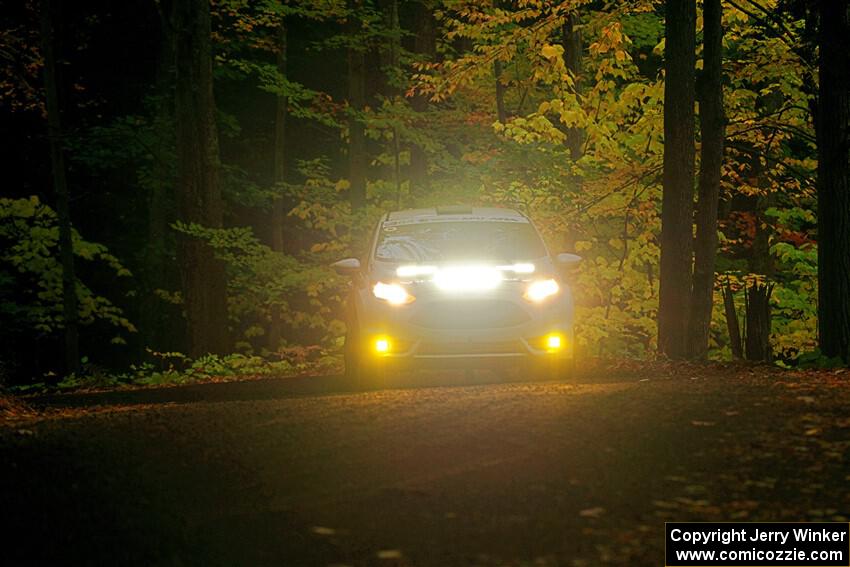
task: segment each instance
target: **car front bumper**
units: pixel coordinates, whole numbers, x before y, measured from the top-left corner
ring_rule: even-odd
[[[572,300],[568,289],[562,289],[558,296],[537,305],[522,299],[520,287],[507,285],[502,289],[485,294],[450,296],[428,288],[416,290],[417,301],[407,306],[392,306],[374,298],[367,289],[359,296],[358,316],[365,355],[378,358],[387,363],[438,367],[462,365],[487,366],[509,365],[532,359],[565,360],[573,357]],[[558,348],[552,348],[548,341],[551,336],[557,336]],[[378,352],[378,340],[386,350]]]

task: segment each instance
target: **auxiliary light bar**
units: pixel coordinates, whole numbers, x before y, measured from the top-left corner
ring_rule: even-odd
[[[398,277],[416,277],[421,276],[434,275],[443,270],[470,269],[476,269],[485,268],[486,266],[473,265],[469,266],[458,266],[445,268],[441,268],[431,265],[402,265],[395,270]],[[516,263],[509,265],[499,265],[487,269],[493,269],[502,272],[512,272],[518,274],[527,274],[534,273],[536,269],[534,263]]]

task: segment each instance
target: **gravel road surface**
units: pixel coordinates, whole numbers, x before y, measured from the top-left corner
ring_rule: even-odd
[[[350,392],[339,377],[267,380],[138,391],[60,396],[35,402],[66,409],[67,416],[0,427],[0,507],[6,520],[2,564],[311,565],[663,565],[663,521],[848,519],[850,512],[848,389],[816,381],[799,386],[768,378],[712,377],[637,378],[613,375],[565,383],[466,383],[462,376],[415,379],[383,391]]]

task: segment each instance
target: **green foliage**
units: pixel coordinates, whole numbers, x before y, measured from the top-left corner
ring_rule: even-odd
[[[277,360],[271,360],[258,356],[238,354],[205,356],[192,361],[180,352],[148,352],[156,361],[130,365],[128,371],[115,373],[83,360],[82,369],[79,373],[66,376],[54,384],[40,382],[13,387],[12,391],[23,393],[50,391],[65,391],[135,387],[169,386],[205,382],[211,382],[268,377],[286,377],[309,373],[326,373],[338,371],[341,363],[340,357],[317,348],[297,348],[284,351],[284,356]]]
[[[66,388],[95,383],[166,383],[268,371],[254,353],[277,358],[285,351],[267,344],[275,321],[284,329],[281,348],[339,347],[341,302],[348,280],[335,276],[327,266],[336,259],[365,254],[367,232],[383,212],[401,207],[456,203],[494,204],[518,208],[534,218],[553,252],[575,251],[585,259],[572,278],[580,355],[648,357],[655,353],[663,140],[663,9],[655,0],[599,3],[587,0],[505,3],[459,0],[430,2],[436,21],[436,58],[405,50],[424,38],[410,17],[401,18],[406,29],[396,30],[379,2],[222,0],[211,6],[226,229],[176,223],[174,127],[167,84],[125,116],[111,116],[71,137],[67,147],[73,164],[89,173],[120,179],[141,205],[159,199],[160,240],[154,253],[138,251],[150,228],[140,217],[133,239],[109,247],[128,264],[121,263],[103,247],[74,235],[75,255],[84,263],[125,279],[133,293],[156,298],[176,316],[183,299],[176,287],[176,235],[204,240],[227,266],[229,321],[241,355],[186,361],[177,353],[157,353],[125,375],[95,370],[62,382]],[[809,109],[817,74],[800,54],[804,27],[779,0],[763,1],[772,18],[760,22],[731,4],[723,4],[724,44],[723,79],[727,132],[723,171],[718,273],[738,290],[748,279],[774,279],[772,344],[784,362],[810,364],[816,344],[817,249],[814,193],[815,143]],[[61,328],[61,274],[56,258],[55,214],[34,199],[0,201],[0,315],[19,331],[52,336]],[[367,205],[351,211],[345,156],[350,117],[363,123],[368,141]],[[121,343],[134,328],[110,299],[78,283],[82,322],[102,321],[123,331],[112,340]],[[346,50],[361,51],[368,61],[367,79],[375,83],[362,110],[348,104],[344,79],[325,75],[344,71]],[[710,337],[712,358],[730,357],[720,293],[716,294]],[[280,203],[286,208],[284,253],[272,252],[264,223]],[[273,107],[280,96],[287,98],[287,132],[284,148],[275,147]],[[568,53],[562,32],[569,16],[583,37],[582,53]],[[412,179],[415,151],[425,155],[427,179]],[[282,152],[286,183],[271,177],[275,152]],[[497,79],[507,117],[500,123],[496,110]],[[286,74],[277,65],[285,45],[289,64]],[[566,68],[574,54],[582,59],[577,74]],[[122,266],[133,266],[138,282]],[[321,143],[305,139],[319,133]]]
[[[40,336],[53,334],[63,327],[62,302],[62,270],[58,258],[58,226],[55,212],[34,196],[27,199],[0,199],[0,295],[0,311],[8,328],[26,329]],[[136,332],[134,325],[124,317],[122,311],[105,297],[97,294],[82,281],[78,281],[76,289],[79,308],[79,322],[84,325],[103,322],[118,330],[115,341],[123,342],[125,334]],[[127,278],[132,274],[102,245],[84,240],[77,232],[72,232],[74,255],[85,263],[98,264],[111,271],[114,277]]]
[[[804,353],[797,357],[795,367],[805,369],[830,369],[841,368],[845,366],[844,361],[839,357],[825,357],[818,348]]]
[[[789,243],[779,242],[772,247],[771,251],[778,260],[778,281],[772,297],[773,328],[772,343],[781,357],[792,360],[800,353],[816,348],[818,335],[817,324],[817,247],[809,244],[799,248]]]
[[[257,325],[269,321],[274,311],[278,314],[285,325],[293,332],[318,331],[320,337],[336,327],[333,322],[334,307],[339,301],[338,280],[327,265],[306,264],[292,257],[277,253],[257,239],[250,228],[211,229],[192,224],[176,222],[174,228],[185,235],[203,240],[213,249],[217,257],[226,264],[228,277],[228,302],[230,318],[243,338],[242,346],[250,351],[259,346],[251,341],[265,334],[264,328]]]
[[[281,74],[276,64],[260,56],[264,54],[276,54],[282,49],[279,36],[281,27],[285,28],[293,19],[303,19],[323,21],[345,17],[348,13],[343,2],[337,0],[281,2],[273,0],[250,2],[243,0],[225,0],[212,6],[216,27],[214,37],[217,41],[218,50],[215,59],[217,79],[227,81],[256,81],[260,90],[274,95],[287,97],[288,112],[292,117],[311,120],[327,126],[338,128],[340,124],[335,114],[335,108],[328,94],[309,88]]]
[[[506,100],[511,115],[505,124],[488,120],[489,132],[480,132],[478,142],[467,149],[462,167],[479,175],[480,199],[523,209],[536,218],[553,250],[573,246],[585,259],[574,281],[578,348],[591,355],[637,356],[654,352],[657,288],[659,179],[662,147],[661,80],[642,76],[631,56],[660,26],[660,20],[640,3],[604,12],[582,9],[582,34],[587,42],[583,77],[572,77],[564,65],[564,47],[558,43],[560,29],[574,5],[564,3],[547,10],[530,6],[511,12],[469,3],[443,14],[448,38],[464,37],[474,41],[474,48],[420,76],[420,88],[437,100],[464,101],[479,112],[493,116],[492,71],[486,61],[496,58],[508,69]],[[582,130],[583,155],[573,157],[565,143],[571,129]],[[633,29],[644,30],[644,41],[637,48],[623,30],[622,20],[627,19]]]
[[[464,163],[454,171],[479,180],[479,199],[522,208],[539,221],[552,248],[572,247],[586,258],[574,281],[578,346],[590,355],[645,356],[655,352],[661,163],[663,148],[663,76],[658,72],[663,46],[663,21],[654,3],[640,1],[600,7],[585,2],[527,3],[507,9],[474,2],[449,3],[440,14],[444,35],[444,62],[420,67],[416,88],[430,96],[433,106],[445,101],[474,117],[492,126],[490,133],[470,128],[475,137],[463,146]],[[811,216],[814,170],[812,129],[808,112],[809,95],[802,80],[809,71],[792,44],[767,35],[736,7],[724,6],[726,52],[724,90],[727,119],[727,155],[722,178],[722,199],[744,209],[751,221],[746,230],[729,220],[722,223],[720,268],[738,283],[758,272],[763,264],[775,264],[773,346],[786,357],[813,345],[816,251],[811,240]],[[582,73],[576,77],[567,71],[560,30],[569,12],[579,15],[585,50],[582,54]],[[729,357],[722,303],[717,295],[710,339],[714,356]],[[502,63],[508,121],[503,124],[495,120],[494,59]],[[756,232],[767,232],[772,260],[757,258],[753,246]],[[582,135],[582,155],[572,156],[564,142],[578,128]],[[764,202],[771,203],[766,219],[754,219],[752,211]],[[473,48],[455,53],[448,44],[463,37]],[[787,20],[782,25],[799,33],[803,23]]]
[[[622,18],[623,30],[624,34],[630,38],[635,48],[639,50],[651,50],[655,48],[663,38],[664,32],[663,22],[657,14],[644,12],[629,14]]]

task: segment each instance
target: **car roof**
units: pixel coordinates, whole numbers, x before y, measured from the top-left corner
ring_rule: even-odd
[[[385,219],[385,223],[394,224],[410,224],[440,221],[484,221],[529,223],[528,218],[520,212],[511,209],[495,207],[475,207],[452,205],[429,208],[408,209],[389,213]]]

